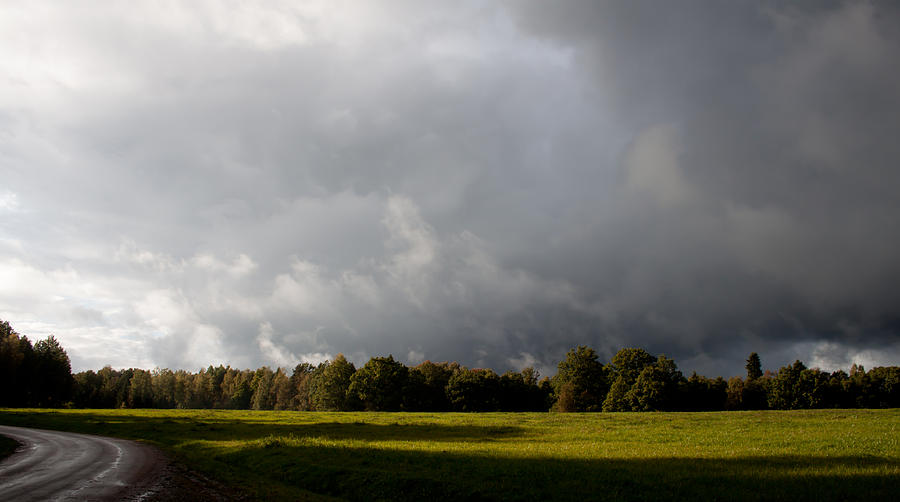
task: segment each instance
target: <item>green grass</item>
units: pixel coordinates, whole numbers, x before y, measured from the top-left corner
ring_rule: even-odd
[[[682,499],[687,500],[886,500],[895,497],[900,487],[900,410],[836,410],[775,412],[564,414],[536,413],[440,414],[372,413],[328,413],[179,410],[0,410],[0,423],[87,432],[143,440],[156,444],[180,461],[212,477],[245,489],[260,499],[314,499],[326,496],[355,500],[606,500]]]
[[[13,453],[19,445],[19,443],[11,439],[4,436],[0,436],[0,460],[4,459]]]

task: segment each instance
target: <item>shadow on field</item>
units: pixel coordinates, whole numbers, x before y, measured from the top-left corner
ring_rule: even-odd
[[[833,458],[780,456],[721,459],[670,458],[587,460],[544,458],[510,458],[442,452],[422,452],[365,448],[278,445],[269,447],[243,449],[226,455],[221,459],[236,467],[267,474],[273,483],[297,487],[316,493],[352,500],[507,500],[524,501],[547,500],[816,500],[890,500],[897,496],[899,465],[881,457],[837,457]]]

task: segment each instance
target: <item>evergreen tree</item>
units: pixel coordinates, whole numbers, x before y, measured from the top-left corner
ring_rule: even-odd
[[[47,339],[38,341],[34,347],[34,402],[37,406],[58,407],[71,399],[74,384],[69,357],[55,337],[51,335]]]
[[[762,377],[763,373],[761,367],[761,362],[760,358],[756,352],[752,352],[749,356],[746,362],[747,379],[748,381],[756,379]]]

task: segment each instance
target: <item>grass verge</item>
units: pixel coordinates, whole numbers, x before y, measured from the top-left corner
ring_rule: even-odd
[[[260,499],[439,500],[643,500],[651,499],[804,500],[891,499],[900,485],[900,410],[828,410],[772,412],[562,414],[534,413],[438,414],[408,413],[318,413],[193,410],[0,410],[0,423],[92,433],[148,441],[198,471],[251,493]]]
[[[19,445],[18,442],[7,437],[0,435],[0,461],[1,461],[10,455],[15,452]]]

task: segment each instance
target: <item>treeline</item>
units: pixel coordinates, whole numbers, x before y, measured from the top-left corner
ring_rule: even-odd
[[[551,381],[554,392],[554,409],[561,411],[694,411],[835,408],[900,408],[900,367],[877,367],[866,372],[862,366],[852,365],[849,374],[841,370],[829,373],[815,368],[808,368],[798,360],[775,373],[762,371],[760,357],[752,352],[746,362],[746,377],[736,376],[726,381],[722,377],[710,378],[694,373],[686,379],[677,368],[675,362],[662,355],[655,357],[639,347],[620,350],[607,365],[600,363],[593,349],[582,346],[570,351],[564,361],[559,364],[558,373]]]
[[[569,351],[553,378],[542,377],[532,368],[500,375],[489,369],[470,369],[453,362],[425,362],[410,368],[391,357],[374,357],[358,369],[342,355],[318,365],[300,363],[291,370],[265,367],[254,370],[211,366],[195,373],[186,371],[103,368],[71,374],[68,356],[52,336],[33,345],[0,320],[0,364],[3,379],[0,406],[30,406],[96,408],[201,408],[270,410],[473,411],[679,411],[828,408],[873,408],[900,407],[900,367],[880,367],[867,371],[855,364],[847,375],[844,371],[828,372],[807,368],[799,360],[775,373],[762,371],[760,358],[754,352],[747,360],[745,377],[709,378],[695,373],[685,379],[671,358],[653,355],[640,348],[623,348],[605,365],[592,348],[581,346]]]
[[[0,320],[0,380],[0,406],[15,407],[59,407],[70,402],[74,382],[68,355],[55,338],[51,336],[34,344],[25,336],[21,336],[5,321]]]
[[[139,369],[116,370],[106,367],[97,372],[87,371],[75,374],[72,406],[91,408],[125,407],[134,408],[197,408],[322,411],[370,410],[375,411],[543,411],[549,409],[551,391],[548,381],[538,382],[536,372],[530,369],[498,375],[491,370],[466,368],[454,363],[433,363],[429,361],[410,368],[388,356],[374,358],[358,369],[341,354],[333,360],[316,366],[305,363],[298,364],[292,371],[263,367],[256,370],[241,370],[229,367],[209,367],[196,373],[158,369],[151,371]]]

